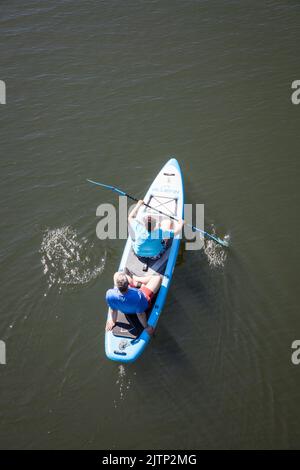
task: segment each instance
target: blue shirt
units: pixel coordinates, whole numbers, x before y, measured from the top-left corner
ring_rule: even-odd
[[[136,220],[131,221],[131,226],[134,231],[135,237],[133,244],[133,249],[136,255],[143,257],[156,257],[162,252],[164,248],[162,243],[164,239],[170,238],[175,235],[173,231],[164,231],[160,228],[157,229],[149,233],[144,225],[140,223]]]
[[[116,287],[108,290],[106,294],[106,300],[109,307],[114,310],[119,310],[124,313],[129,314],[136,314],[145,312],[149,306],[148,302],[146,298],[142,292],[135,288],[129,287],[126,293],[121,293]]]

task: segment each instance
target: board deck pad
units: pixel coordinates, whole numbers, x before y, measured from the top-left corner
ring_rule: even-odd
[[[128,315],[121,313],[123,312],[118,311],[117,321],[115,327],[113,328],[113,332],[114,336],[118,336],[133,339],[137,338],[143,330],[142,326],[136,315],[130,314],[132,315]]]

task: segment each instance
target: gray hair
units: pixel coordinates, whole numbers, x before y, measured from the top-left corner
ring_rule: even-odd
[[[114,276],[114,281],[116,286],[121,293],[125,293],[127,291],[129,283],[127,277],[125,273],[121,272],[117,272]]]

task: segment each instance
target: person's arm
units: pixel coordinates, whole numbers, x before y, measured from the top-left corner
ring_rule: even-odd
[[[165,242],[172,238],[178,234],[180,233],[185,222],[185,221],[181,219],[177,221],[173,221],[173,228],[170,227],[170,226],[166,228],[164,225],[161,225],[162,235],[163,239]]]
[[[150,335],[152,335],[154,331],[154,328],[152,326],[148,325],[147,321],[147,317],[145,312],[141,313],[138,313],[138,318],[140,322],[144,328],[148,333]]]
[[[143,204],[143,200],[139,200],[135,207],[133,209],[130,213],[128,217],[128,222],[131,222],[135,217],[139,209]]]
[[[113,309],[110,306],[109,309],[108,316],[106,326],[106,331],[111,331],[115,325],[117,317],[118,311]]]
[[[174,236],[175,236],[180,233],[185,222],[185,221],[181,219],[177,221],[174,221],[174,228],[173,233],[174,231]]]

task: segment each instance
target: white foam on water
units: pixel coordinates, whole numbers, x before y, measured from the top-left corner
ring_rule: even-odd
[[[210,266],[216,268],[220,268],[224,267],[227,257],[228,249],[210,239],[205,239],[204,246],[204,252],[206,256]],[[229,243],[229,235],[225,235],[224,240]],[[213,228],[212,226],[211,232],[214,236],[216,234],[214,226]]]
[[[94,243],[89,241],[84,237],[79,237],[77,231],[73,228],[69,226],[64,226],[60,228],[48,229],[44,234],[40,249],[43,272],[47,280],[48,290],[54,285],[58,285],[60,291],[63,286],[86,284],[97,277],[104,269],[106,257],[106,253],[99,258],[97,251],[94,247]]]

